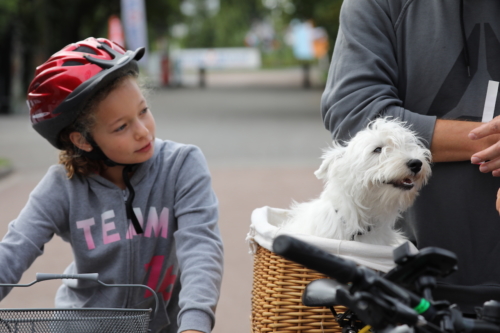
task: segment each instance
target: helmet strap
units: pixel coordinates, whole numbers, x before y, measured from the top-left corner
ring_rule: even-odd
[[[131,220],[137,235],[138,234],[142,234],[143,230],[134,211],[132,206],[132,202],[135,196],[135,192],[128,176],[129,172],[134,171],[132,170],[136,167],[136,164],[128,165],[123,169],[122,177],[129,191],[129,195],[127,199],[125,204],[126,206],[127,218]]]
[[[115,162],[108,158],[97,144],[90,134],[88,134],[84,135],[82,132],[82,135],[89,144],[91,145],[92,149],[93,150],[89,151],[80,150],[81,155],[86,157],[92,160],[99,160],[103,161],[106,166],[111,167],[119,165],[121,165],[125,166],[127,164],[122,164]]]
[[[92,160],[99,160],[103,161],[106,166],[111,167],[119,165],[124,165],[126,164],[121,164],[113,161],[106,156],[100,148],[99,146],[92,142],[91,145],[93,149],[90,152],[81,150],[81,154],[86,157]]]
[[[84,138],[89,142],[93,149],[89,152],[81,150],[81,154],[86,157],[93,160],[101,160],[109,167],[120,166],[124,166],[122,176],[126,186],[129,191],[129,195],[125,203],[126,209],[127,219],[130,219],[134,227],[136,234],[142,234],[143,230],[133,209],[132,204],[135,197],[135,192],[129,178],[129,173],[133,171],[138,164],[124,164],[115,162],[108,158],[97,144],[89,134]]]

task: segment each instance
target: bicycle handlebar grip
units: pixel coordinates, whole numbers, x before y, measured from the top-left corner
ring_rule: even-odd
[[[345,284],[357,280],[361,275],[357,266],[354,262],[345,260],[339,257],[333,255],[314,246],[287,235],[281,235],[276,237],[273,243],[273,251],[287,259],[294,261],[306,267],[317,271],[335,279],[341,283]]]
[[[97,281],[99,276],[98,273],[76,274],[61,274],[41,273],[36,273],[36,281],[38,282],[47,280],[62,279],[75,279],[88,280]]]
[[[487,322],[487,321],[468,318],[462,318],[461,323],[455,327],[457,332],[459,328],[462,332],[471,333],[496,333],[500,332],[500,326],[492,322]]]

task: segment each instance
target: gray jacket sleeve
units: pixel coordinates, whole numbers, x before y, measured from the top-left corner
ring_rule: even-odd
[[[179,172],[176,183],[176,194],[174,210],[178,225],[178,229],[174,234],[176,245],[177,258],[179,263],[181,279],[181,289],[179,297],[179,332],[190,329],[202,331],[207,333],[211,331],[215,322],[215,310],[219,296],[223,270],[223,249],[218,224],[218,202],[211,186],[211,179],[205,159],[200,150],[192,146],[188,146],[187,153]]]
[[[399,72],[397,54],[397,41],[395,24],[398,17],[394,15],[393,10],[390,6],[400,1],[387,2],[372,0],[344,0],[340,15],[340,26],[325,90],[322,97],[321,110],[326,129],[330,130],[334,139],[347,140],[366,126],[368,122],[379,116],[389,116],[396,117],[412,126],[413,130],[430,145],[436,117],[418,114],[405,109],[399,89]]]
[[[1,269],[0,280],[3,283],[18,283],[25,271],[29,268],[36,258],[42,254],[44,246],[53,236],[56,233],[60,233],[59,227],[53,221],[61,221],[63,224],[67,219],[67,206],[64,200],[66,191],[64,184],[64,179],[67,179],[64,171],[59,168],[53,166],[31,193],[27,203],[17,218],[9,224],[8,231],[0,243],[0,265]],[[0,288],[0,299],[4,298],[10,290],[10,288]]]

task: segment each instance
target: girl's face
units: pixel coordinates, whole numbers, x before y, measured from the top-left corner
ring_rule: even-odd
[[[134,78],[127,78],[98,105],[95,115],[95,125],[91,133],[94,140],[108,158],[115,162],[125,164],[132,164],[144,162],[153,156],[154,150],[155,126],[155,121],[139,88]]]

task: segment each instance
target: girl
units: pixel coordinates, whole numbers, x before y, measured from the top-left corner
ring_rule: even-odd
[[[110,40],[90,38],[67,46],[38,67],[28,93],[31,120],[35,130],[61,151],[59,164],[52,167],[31,194],[28,202],[17,219],[10,223],[8,233],[0,244],[0,282],[17,283],[24,272],[43,251],[43,246],[55,233],[73,246],[74,262],[66,269],[65,274],[99,273],[100,280],[109,283],[135,283],[146,284],[155,290],[162,301],[160,315],[152,320],[152,331],[175,332],[210,332],[214,325],[214,314],[219,295],[222,273],[222,244],[217,223],[218,207],[205,159],[197,147],[155,139],[155,122],[136,80],[138,73],[137,61],[144,55],[144,47],[134,51],[126,51]],[[56,307],[115,307],[142,308],[154,306],[152,294],[136,288],[124,291],[119,288],[102,288],[91,282],[65,279],[56,296]],[[0,298],[5,297],[9,290],[0,290]]]

